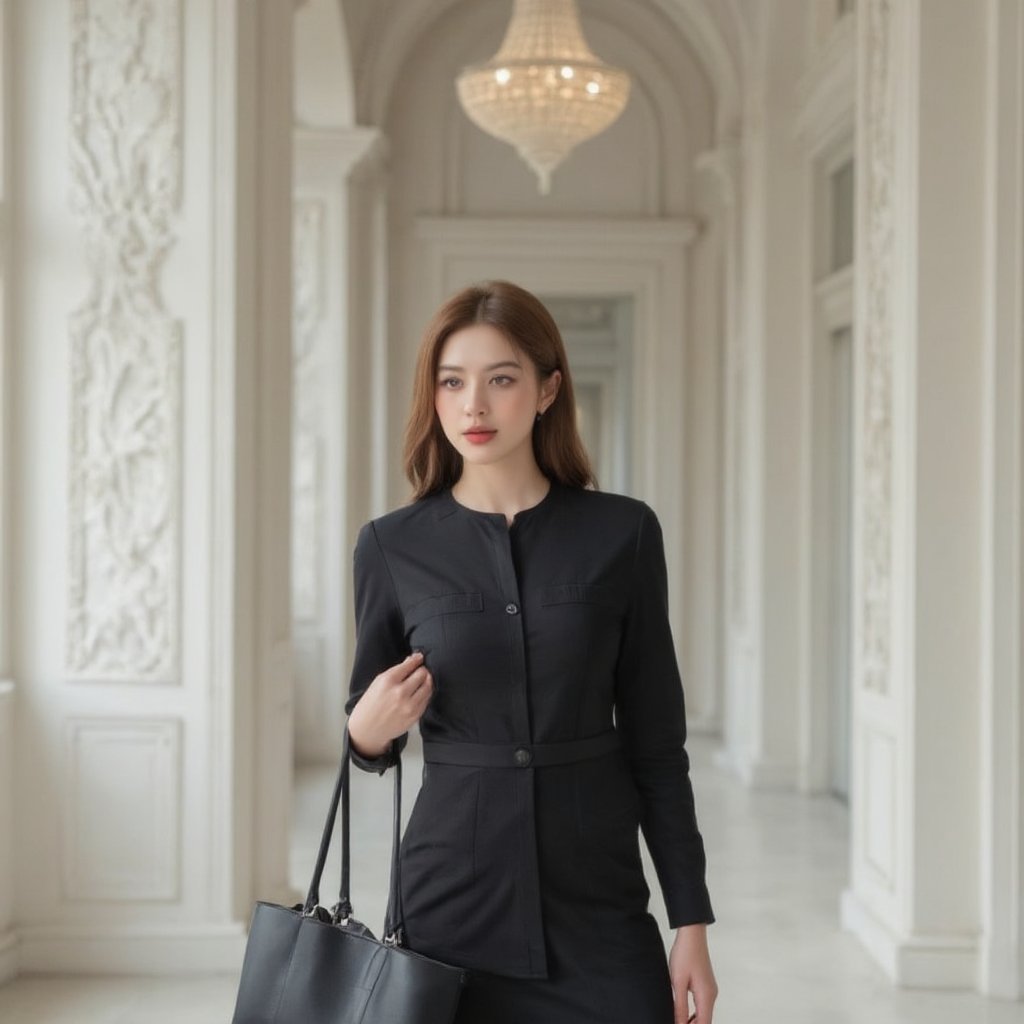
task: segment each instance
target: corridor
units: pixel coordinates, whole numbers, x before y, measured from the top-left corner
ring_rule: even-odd
[[[708,879],[717,920],[709,929],[709,943],[720,989],[714,1024],[1021,1024],[1020,1004],[984,999],[973,993],[899,990],[893,987],[856,940],[838,928],[838,897],[845,880],[848,843],[845,806],[833,799],[751,791],[714,764],[713,741],[691,736],[689,743],[698,814],[709,858]],[[235,994],[235,977],[87,979],[22,976],[0,991],[1,1024],[225,1024],[230,1020]],[[379,934],[386,901],[392,778],[356,772],[352,796],[353,846],[352,884],[355,915]],[[292,882],[304,892],[314,860],[333,776],[330,769],[301,773],[297,781],[292,849]],[[422,762],[411,749],[404,762],[402,819],[407,820],[419,782]],[[339,875],[336,842],[321,887],[322,902],[332,903]],[[657,883],[644,849],[654,912],[665,926]]]

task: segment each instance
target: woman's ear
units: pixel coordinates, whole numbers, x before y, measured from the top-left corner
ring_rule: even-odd
[[[542,395],[547,401],[544,407],[545,412],[555,400],[560,385],[561,377],[561,372],[556,368],[544,382],[542,386]]]

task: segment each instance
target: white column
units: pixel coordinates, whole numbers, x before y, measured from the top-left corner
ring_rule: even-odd
[[[335,761],[341,744],[350,657],[352,551],[356,529],[375,511],[366,478],[386,462],[374,446],[375,410],[387,407],[383,335],[373,296],[383,289],[378,278],[381,259],[375,212],[383,201],[382,162],[384,140],[377,128],[298,128],[295,133],[295,450],[296,466],[294,506],[296,693],[296,746],[299,761]]]
[[[1021,298],[1024,282],[1024,101],[1024,9],[1018,0],[993,0],[988,5],[989,58],[986,102],[989,163],[988,167],[986,321],[984,336],[982,573],[981,830],[981,907],[982,929],[979,988],[992,995],[1020,999],[1024,994],[1024,681],[1021,624],[1024,613],[1024,337]]]
[[[16,1],[11,25],[13,166],[11,319],[16,345],[12,436],[17,437],[13,512],[18,531],[11,585],[18,598],[12,636],[18,687],[17,818],[13,833],[18,970],[28,972],[176,972],[238,969],[253,899],[287,899],[287,831],[292,757],[289,559],[291,119],[291,5],[271,0],[162,0],[128,6],[111,0]]]
[[[855,332],[851,883],[842,900],[843,922],[856,932],[895,981],[909,985],[955,987],[976,985],[979,949],[980,729],[982,473],[984,281],[987,27],[978,6],[953,0],[863,0],[858,9],[857,137],[858,167],[858,240]]]
[[[398,459],[407,403],[404,396],[396,395],[396,374],[391,371],[389,316],[390,258],[388,224],[388,144],[383,135],[365,139],[365,152],[351,164],[348,184],[346,285],[348,298],[346,325],[348,363],[347,390],[348,413],[346,450],[349,487],[346,496],[349,529],[348,574],[351,578],[351,555],[357,528],[366,518],[385,512],[407,497],[409,485]],[[345,620],[351,629],[353,623],[350,613]]]
[[[232,164],[223,168],[217,179],[225,183],[220,200],[225,216],[235,215],[234,234],[219,238],[219,223],[213,234],[235,258],[234,273],[218,285],[233,302],[218,311],[226,334],[233,314],[233,373],[217,373],[215,408],[227,408],[236,397],[233,432],[221,434],[220,466],[213,471],[225,515],[230,507],[234,520],[221,519],[221,530],[233,522],[234,572],[218,580],[234,619],[224,617],[218,650],[226,653],[228,638],[234,639],[234,722],[239,731],[230,768],[232,786],[216,796],[217,806],[234,812],[234,899],[231,919],[248,922],[254,898],[294,904],[306,894],[289,886],[289,833],[294,757],[293,715],[294,681],[290,576],[292,407],[292,244],[293,5],[273,0],[233,0],[212,5],[217,14],[217,46],[230,52],[232,39],[237,40],[233,81],[220,82],[220,96],[234,99],[220,111],[217,128],[236,140]],[[224,533],[221,537],[226,552],[233,541]],[[218,569],[226,574],[233,566],[225,560]],[[216,156],[229,159],[228,147]]]
[[[794,787],[798,780],[801,632],[806,593],[803,563],[807,535],[803,517],[808,404],[805,379],[806,345],[803,317],[806,276],[805,215],[806,167],[793,123],[793,101],[802,68],[806,8],[799,4],[772,2],[756,6],[756,51],[748,76],[742,156],[743,256],[742,343],[732,352],[729,456],[731,477],[728,665],[730,710],[727,717],[728,757],[742,779],[756,788]]]
[[[14,718],[15,693],[10,645],[10,628],[13,593],[10,586],[11,548],[10,510],[13,505],[10,425],[11,421],[10,357],[11,345],[8,315],[8,278],[10,267],[7,225],[9,220],[9,90],[8,3],[0,0],[0,985],[16,973],[16,936],[13,929],[14,901]]]
[[[719,472],[721,521],[718,536],[721,561],[717,566],[720,581],[719,606],[708,613],[717,627],[714,662],[722,666],[714,681],[720,685],[714,701],[714,720],[722,736],[722,746],[717,752],[718,762],[737,769],[741,757],[738,752],[742,698],[736,686],[742,669],[736,662],[743,642],[743,622],[740,613],[745,597],[741,587],[743,546],[739,541],[743,527],[741,439],[742,409],[744,399],[744,341],[739,313],[742,305],[741,254],[742,243],[740,197],[741,189],[741,143],[730,139],[696,157],[695,169],[709,178],[716,203],[712,215],[716,219],[715,236],[718,242],[720,329],[718,344],[720,351],[721,467]]]

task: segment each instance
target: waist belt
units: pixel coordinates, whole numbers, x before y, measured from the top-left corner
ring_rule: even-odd
[[[423,754],[425,762],[477,767],[520,768],[565,764],[603,755],[621,746],[618,730],[611,729],[603,733],[581,739],[548,743],[488,743],[452,742],[423,740]]]

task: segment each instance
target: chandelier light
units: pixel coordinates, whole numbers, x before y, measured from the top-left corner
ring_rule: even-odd
[[[514,0],[513,14],[499,51],[488,63],[466,67],[456,79],[458,97],[468,117],[483,130],[513,146],[538,175],[540,193],[547,195],[550,190],[551,174],[577,144],[604,131],[619,117],[629,98],[630,78],[625,71],[609,66],[592,53],[583,36],[575,0]]]

